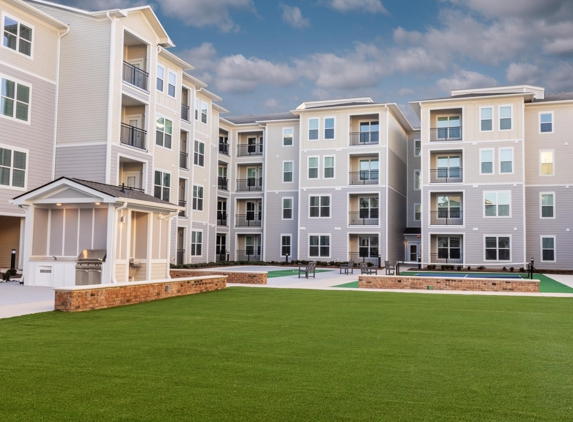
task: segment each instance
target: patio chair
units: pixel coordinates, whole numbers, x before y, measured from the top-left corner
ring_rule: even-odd
[[[345,275],[346,274],[353,274],[354,260],[350,260],[346,263],[342,263],[340,266],[340,274],[342,274],[344,270]]]
[[[395,275],[395,269],[396,269],[395,265],[393,266],[390,265],[389,261],[384,261],[385,271],[386,269],[386,275]]]
[[[302,273],[303,273],[308,280],[310,273],[312,273],[312,277],[315,278],[316,265],[316,261],[311,261],[305,266],[300,266],[299,269],[298,274],[298,278],[300,278]]]
[[[373,267],[368,267],[367,263],[365,262],[361,262],[360,265],[361,274],[365,274],[369,275],[372,274],[376,274],[377,276],[377,269]]]

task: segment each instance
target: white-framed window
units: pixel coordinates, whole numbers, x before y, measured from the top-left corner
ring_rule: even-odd
[[[192,207],[193,210],[199,211],[203,211],[203,210],[204,188],[202,186],[198,185],[193,185]]]
[[[501,191],[503,192],[484,192],[484,217],[511,217],[511,192]]]
[[[11,17],[4,15],[3,26],[3,46],[10,49],[27,56],[32,57],[32,47],[34,28],[32,25],[22,23]]]
[[[206,102],[201,102],[201,122],[205,124],[207,123],[208,106]]]
[[[555,219],[555,192],[540,192],[540,218],[544,218]]]
[[[293,218],[293,198],[291,197],[283,197],[282,200],[282,219],[285,220],[292,220]]]
[[[318,140],[319,138],[319,119],[317,118],[312,118],[308,120],[309,135],[308,136],[309,140]]]
[[[420,190],[421,188],[421,170],[414,170],[414,190]]]
[[[291,248],[292,244],[292,235],[290,234],[282,234],[280,235],[281,239],[281,257],[292,256],[292,252]]]
[[[25,122],[29,122],[29,114],[31,95],[31,87],[3,77],[1,80],[0,95],[0,115],[4,117],[13,119]]]
[[[512,107],[511,105],[507,105],[505,106],[499,106],[499,130],[502,131],[507,130],[511,130],[512,128]]]
[[[162,117],[158,117],[156,121],[156,144],[165,148],[171,149],[172,141],[172,131],[173,125],[171,120]]]
[[[540,150],[540,176],[550,176],[554,175],[554,150]]]
[[[335,177],[335,157],[333,156],[325,156],[324,159],[324,179],[336,178]]]
[[[421,156],[421,139],[415,139],[414,142],[414,156],[417,157]]]
[[[193,230],[191,233],[191,256],[202,256],[202,248],[203,232],[199,230]]]
[[[493,174],[493,170],[494,168],[493,164],[494,156],[494,149],[480,149],[480,175]]]
[[[462,220],[462,199],[461,195],[457,194],[445,194],[443,195],[439,195],[436,197],[437,207],[437,216],[438,219],[443,219]]]
[[[199,118],[199,100],[197,99],[196,98],[194,103],[195,105],[194,112],[194,116],[195,120],[198,120]]]
[[[501,236],[485,235],[484,238],[484,260],[489,261],[511,261],[511,236]]]
[[[171,174],[167,172],[164,172],[156,170],[154,176],[154,196],[165,201],[170,201],[170,186]]]
[[[552,111],[548,112],[539,112],[539,133],[552,133],[554,132],[553,123],[554,117],[554,113],[555,112]]]
[[[324,118],[324,139],[326,140],[330,140],[335,138],[335,118],[333,117],[326,117],[328,118]]]
[[[359,197],[359,209],[358,218],[362,219],[377,220],[379,217],[379,202],[378,197]]]
[[[377,144],[379,141],[379,121],[363,121],[359,123],[359,137],[358,144]]]
[[[317,257],[326,258],[330,257],[330,235],[311,234],[309,237],[309,257]]]
[[[377,157],[372,159],[359,159],[359,180],[362,184],[365,181],[373,181],[375,182],[379,180],[379,162]]]
[[[499,174],[513,174],[513,148],[500,148],[498,152],[499,158]]]
[[[461,115],[452,115],[450,116],[441,116],[437,117],[437,140],[462,140],[461,123]]]
[[[492,131],[493,129],[493,107],[480,107],[480,131],[483,132]]]
[[[541,248],[541,262],[556,262],[556,236],[549,236],[543,235],[540,236]]]
[[[26,188],[27,184],[26,181],[27,172],[26,174],[28,152],[27,150],[15,149],[12,147],[5,147],[0,144],[0,186],[5,187],[22,188]]]
[[[162,65],[157,65],[157,74],[156,89],[161,92],[165,91],[164,90],[165,73],[165,69]]]
[[[177,77],[175,73],[171,71],[168,71],[168,88],[167,92],[169,96],[175,98]]]
[[[293,139],[294,129],[292,128],[283,128],[283,146],[293,146]]]
[[[319,157],[309,157],[308,160],[308,179],[318,179],[319,177]]]
[[[414,206],[414,221],[421,221],[421,204],[417,203],[415,203]]]
[[[321,196],[309,196],[309,218],[330,218],[330,202],[331,198],[330,195],[325,195]]]
[[[459,262],[462,258],[462,238],[459,236],[437,236],[437,251],[439,259],[458,260],[452,262]]]
[[[195,140],[194,143],[194,164],[199,166],[204,167],[205,153],[205,144],[202,142]]]
[[[289,183],[293,182],[293,161],[284,161],[283,164],[283,183]]]

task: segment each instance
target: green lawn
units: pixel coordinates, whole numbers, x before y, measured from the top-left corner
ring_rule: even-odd
[[[463,296],[239,288],[106,310],[74,314],[50,313],[0,320],[0,421],[167,421],[172,420],[227,421],[567,421],[573,414],[573,298]]]

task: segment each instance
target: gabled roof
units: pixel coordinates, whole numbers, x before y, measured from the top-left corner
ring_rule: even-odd
[[[27,2],[20,0],[4,0],[8,3],[18,8],[22,9],[31,15],[39,19],[47,22],[59,29],[63,30],[68,28],[68,25],[51,16],[27,3]]]
[[[189,70],[193,70],[194,68],[192,65],[186,62],[174,54],[162,47],[159,47],[159,51],[158,54],[168,60],[169,60],[174,63],[181,67],[184,71]]]
[[[238,125],[241,124],[255,124],[261,122],[269,121],[290,120],[299,120],[299,117],[295,115],[290,112],[284,112],[280,113],[271,113],[255,115],[237,116],[232,116],[223,118],[231,123]]]

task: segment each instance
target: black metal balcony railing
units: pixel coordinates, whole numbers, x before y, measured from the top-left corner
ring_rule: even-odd
[[[462,141],[462,126],[455,126],[457,127],[437,128],[430,128],[430,141],[434,142],[437,141]]]
[[[184,207],[185,207],[185,209],[180,211],[178,215],[181,217],[186,217],[187,213],[186,214],[186,209],[187,201],[183,200],[179,200],[178,203],[179,206]]]
[[[148,73],[138,68],[127,62],[123,62],[123,81],[135,86],[143,90],[148,91],[148,80],[149,76]]]
[[[447,168],[432,169],[430,170],[431,174],[431,183],[458,183],[463,182],[463,172],[461,167],[451,167]]]
[[[367,185],[378,184],[379,182],[378,178],[379,178],[379,170],[363,170],[356,172],[350,172],[350,185]]]
[[[257,262],[261,261],[261,257],[260,250],[254,248],[250,249],[249,248],[246,250],[237,250],[237,257],[237,261],[250,261]]]
[[[142,129],[137,128],[124,123],[121,123],[121,133],[120,140],[122,144],[130,146],[144,150],[146,149],[146,131]]]
[[[223,262],[227,261],[227,257],[225,253],[219,253],[221,252],[217,253],[216,254],[216,262]]]
[[[190,121],[189,114],[190,116],[189,109],[190,111],[189,106],[185,105],[186,104],[181,104],[181,116],[182,120],[184,120],[188,122]]]
[[[262,217],[261,213],[257,212],[247,212],[247,214],[236,214],[236,227],[262,227]]]
[[[219,152],[220,154],[229,155],[229,144],[223,143],[219,143]]]
[[[262,191],[262,177],[258,177],[260,178],[237,179],[237,191]]]
[[[177,249],[177,265],[181,265],[184,264],[185,250],[186,249]]]
[[[463,212],[459,209],[450,209],[431,211],[431,225],[463,225]]]
[[[449,253],[447,249],[443,251],[438,251],[438,253],[431,253],[431,263],[452,264],[463,264],[463,258],[461,250],[453,249],[449,249]]]
[[[227,214],[219,211],[217,213],[217,225],[220,226],[224,226],[224,227],[228,226]]]
[[[221,190],[228,191],[228,179],[223,177],[218,177],[218,189]]]
[[[188,153],[184,152],[180,152],[180,154],[179,167],[182,169],[189,169],[189,166],[188,162],[189,157]]]
[[[379,143],[379,131],[370,131],[368,132],[351,132],[349,135],[350,141],[350,145],[354,146],[355,145],[373,145]]]
[[[133,190],[141,192],[145,192],[146,191],[142,188],[140,188],[124,185],[126,184],[118,185],[118,187],[120,187],[124,190],[128,189],[129,190]]]
[[[349,225],[379,225],[379,214],[378,209],[366,209],[358,212],[349,212]]]
[[[364,262],[368,263],[369,262],[373,264],[373,266],[379,266],[379,253],[377,249],[371,247],[370,251],[354,252],[349,252],[349,259],[353,259],[355,263]]]
[[[239,144],[238,147],[237,152],[237,156],[245,156],[262,155],[263,153],[263,145],[262,143],[259,143],[255,144]]]

